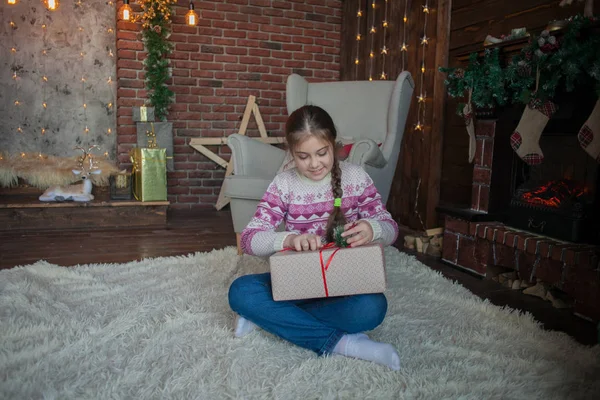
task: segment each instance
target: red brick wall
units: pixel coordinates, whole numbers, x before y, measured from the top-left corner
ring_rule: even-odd
[[[285,98],[286,77],[293,72],[301,74],[311,81],[338,80],[341,21],[341,0],[231,0],[195,1],[195,8],[200,17],[198,27],[185,26],[184,16],[188,8],[189,0],[179,0],[175,10],[170,40],[176,45],[171,58],[172,78],[168,85],[175,93],[174,103],[167,118],[173,125],[175,171],[168,173],[168,199],[174,208],[208,208],[213,206],[218,196],[225,170],[188,146],[189,139],[197,137],[221,137],[237,132],[248,96],[253,95],[257,97],[261,114],[270,135],[282,135],[287,114]],[[138,25],[119,21],[117,25],[117,64],[118,88],[117,157],[122,166],[129,165],[128,152],[137,141],[135,125],[132,121],[132,106],[143,105],[146,98],[143,79],[143,60],[145,55]],[[229,147],[222,146],[213,148],[226,160],[229,156]],[[249,127],[255,131],[256,126],[253,119]]]

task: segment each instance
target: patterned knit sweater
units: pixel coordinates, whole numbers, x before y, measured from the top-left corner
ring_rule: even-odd
[[[241,247],[244,253],[260,256],[269,256],[278,251],[282,250],[284,241],[288,235],[310,233],[324,237],[328,218],[333,210],[333,197],[330,174],[317,183],[301,175],[296,169],[292,168],[277,175],[269,186],[258,206],[255,214],[241,235]],[[369,223],[373,229],[374,241],[387,245],[394,243],[398,234],[398,226],[382,203],[381,198],[370,177],[360,166],[344,162],[339,162],[342,173],[342,209],[348,223],[363,220]],[[286,231],[277,233],[276,228],[284,221]]]

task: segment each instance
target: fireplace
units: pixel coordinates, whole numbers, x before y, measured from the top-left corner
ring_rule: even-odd
[[[471,210],[486,213],[485,219],[500,221],[519,229],[569,242],[580,243],[600,244],[600,181],[600,165],[582,149],[577,138],[577,133],[590,114],[596,101],[593,93],[563,94],[556,113],[549,122],[540,137],[539,144],[544,154],[544,160],[540,165],[530,166],[523,162],[510,147],[510,137],[521,117],[524,107],[512,107],[490,113],[479,112],[476,128],[477,146],[473,174]]]
[[[522,287],[544,284],[571,298],[574,313],[600,322],[600,165],[582,149],[577,139],[577,133],[591,112],[596,100],[592,95],[564,96],[564,100],[540,137],[540,146],[544,154],[544,161],[538,166],[527,166],[510,147],[510,136],[518,124],[523,111],[523,107],[513,107],[477,115],[475,131],[477,148],[473,165],[471,206],[467,207],[442,206],[437,209],[445,218],[442,257],[445,262],[490,279],[498,269],[512,272]]]
[[[540,146],[544,153],[544,161],[541,165],[529,166],[517,157],[513,157],[512,192],[509,208],[507,223],[511,226],[563,240],[578,243],[598,243],[598,230],[595,225],[600,198],[597,194],[598,183],[600,176],[598,172],[598,165],[594,159],[588,156],[580,146],[575,134],[555,134],[544,132],[540,140]]]

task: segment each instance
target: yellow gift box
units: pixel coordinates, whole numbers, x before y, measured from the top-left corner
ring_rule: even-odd
[[[166,149],[162,148],[133,148],[130,153],[133,166],[132,170],[133,186],[133,192],[136,199],[144,202],[151,201],[167,201]]]

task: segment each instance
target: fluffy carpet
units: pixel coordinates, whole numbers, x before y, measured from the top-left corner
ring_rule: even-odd
[[[600,346],[584,347],[564,334],[545,331],[528,315],[491,305],[396,249],[387,248],[389,314],[382,325],[368,334],[374,339],[394,344],[402,357],[402,369],[398,373],[372,363],[337,356],[320,358],[312,353],[258,330],[239,340],[232,336],[234,314],[229,310],[226,293],[231,280],[243,274],[266,271],[266,261],[248,255],[238,259],[234,247],[181,257],[162,258],[117,265],[88,265],[66,268],[43,262],[0,272],[0,398],[9,399],[159,399],[440,399],[583,399],[600,398]]]

